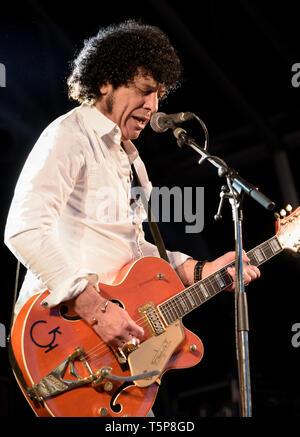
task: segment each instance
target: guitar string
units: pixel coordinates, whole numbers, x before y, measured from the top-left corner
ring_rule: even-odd
[[[164,304],[169,306],[167,311],[171,311],[175,310],[175,317],[177,317],[176,310],[180,312],[179,308],[178,310],[178,305],[176,301],[172,302],[172,299],[177,298],[178,301],[178,295],[174,297],[163,303]],[[146,322],[145,321],[143,317],[139,318],[140,319],[135,320],[135,323],[139,325],[141,321],[142,323]],[[189,290],[189,292],[195,293],[197,290],[191,286]],[[93,350],[93,347],[92,349],[86,352],[90,354]],[[185,297],[181,296],[180,295],[179,299],[183,299]],[[183,293],[189,289],[183,290],[182,294]],[[184,314],[180,314],[181,316]]]
[[[96,363],[100,362],[102,358],[102,355],[101,357],[102,352],[107,353],[108,346],[103,342],[99,343],[95,350],[91,350],[86,353],[86,360],[94,364],[92,365],[96,366]],[[169,302],[170,307],[172,311],[175,310],[175,317],[174,321],[178,319],[178,315],[176,315],[176,311],[180,312],[180,308],[179,310],[176,302],[174,302],[172,306],[172,302]],[[142,318],[139,319],[135,321],[138,325],[146,324],[146,321]],[[196,287],[193,287],[197,284],[193,284],[193,285],[189,287],[189,291],[192,291],[193,293],[197,292]],[[228,278],[229,276],[226,270],[222,268],[223,272],[223,278]],[[212,282],[212,278],[205,278],[208,282]],[[209,298],[213,297],[213,295],[209,294]],[[206,297],[203,303],[200,299],[199,299],[203,304],[207,299]],[[143,322],[138,324],[138,320]],[[187,289],[182,292],[183,294]],[[172,298],[168,301],[170,301],[174,298]],[[218,290],[218,292],[220,291],[222,290]]]
[[[107,345],[103,342],[91,349],[86,353],[89,357],[90,362],[91,360],[95,361],[95,359],[99,359],[99,353],[103,350],[107,348]],[[178,302],[174,302],[172,305],[172,302],[169,302],[169,308],[167,308],[167,311],[173,311],[172,317],[173,319],[171,322],[176,320],[178,319],[178,315],[177,310],[179,313],[179,318],[185,314],[187,313],[184,310],[184,314],[181,314],[181,310],[178,307]],[[146,327],[146,321],[142,318],[139,319],[135,321],[140,326],[144,324]],[[197,292],[197,290],[191,286],[189,291],[193,293]],[[228,278],[228,274],[224,275],[222,275],[226,278]],[[214,296],[210,294],[209,294],[209,298]],[[201,304],[203,303],[199,297]],[[194,308],[190,308],[191,311]],[[218,290],[217,292],[221,291],[222,290]],[[180,298],[183,299],[182,295]],[[175,314],[175,318],[174,319],[174,314]],[[194,301],[196,302],[195,298]],[[168,303],[168,300],[167,302],[164,303]]]
[[[102,341],[85,353],[85,357],[87,361],[88,361],[94,365],[101,360],[103,355],[102,352],[104,352],[104,356],[107,352],[108,346]],[[172,306],[172,302],[168,304],[171,306],[167,309],[173,311],[175,308],[175,317],[174,321],[178,319],[178,314],[176,314],[176,311],[179,311],[180,316],[182,316],[176,302]],[[143,324],[148,327],[145,320],[141,318],[135,321],[138,325],[142,326]],[[189,291],[191,291],[194,293],[198,291],[194,287],[195,283],[193,286],[189,287]],[[228,278],[228,272],[224,269],[223,277]],[[207,300],[214,295],[209,294],[209,298],[207,298],[202,302],[200,298],[201,304]],[[210,278],[208,282],[212,282]],[[216,292],[223,291],[221,289]],[[174,319],[174,312],[172,315]]]
[[[199,305],[195,299],[193,299],[198,306],[205,302],[205,301],[214,296],[208,293],[209,297],[205,297],[203,302],[198,295],[198,291],[199,283],[202,282],[202,283],[209,282],[213,289],[215,294],[216,294],[223,290],[215,290],[214,284],[215,280],[209,276],[202,281],[200,281],[197,283],[193,284],[181,292],[177,295],[169,299],[162,304],[166,307],[166,311],[171,312],[175,312],[175,317],[174,322],[177,318],[178,314],[176,314],[176,311],[179,311],[180,317],[186,314],[186,310],[181,315],[181,311],[178,307],[178,303],[176,300],[184,300],[186,292],[196,294],[200,303]],[[234,265],[231,263],[219,270],[219,279],[226,279],[230,278],[232,281],[224,286],[228,286],[232,284],[233,280],[229,275],[227,271],[227,267]],[[144,318],[142,317],[134,321],[137,325],[141,322],[144,323]],[[94,347],[86,353],[90,353],[95,348],[97,348],[97,346]],[[216,276],[215,272],[212,276]],[[190,310],[194,310],[193,306]],[[174,314],[171,315],[174,317]],[[180,302],[179,303],[182,306]]]
[[[214,286],[215,280],[213,279],[216,274],[219,273],[219,279],[226,279],[230,278],[231,282],[228,284],[224,283],[226,287],[232,284],[233,280],[227,271],[227,268],[232,266],[235,264],[231,263],[219,270],[219,272],[215,272],[212,277],[208,277],[201,281],[192,285],[177,295],[169,299],[163,303],[166,307],[166,311],[170,313],[171,311],[171,319],[174,318],[174,312],[175,314],[175,318],[173,322],[178,319],[178,314],[175,312],[179,311],[180,316],[179,318],[187,313],[185,310],[183,314],[180,314],[180,310],[178,307],[178,303],[176,300],[186,298],[185,294],[188,292],[197,295],[198,299],[201,303],[196,306],[197,307],[206,301],[214,295],[220,292],[224,287],[216,291]],[[107,345],[102,341],[89,350],[90,351],[85,352],[85,356],[89,361],[93,361],[101,359],[99,353],[107,349]],[[214,293],[212,296],[208,291],[208,298],[204,296],[204,302],[200,299],[197,288],[199,287],[199,282],[205,283],[205,282],[212,286]],[[265,256],[264,249],[270,249],[269,242],[266,242],[259,246],[263,252],[265,258],[269,258]],[[144,325],[148,327],[143,317],[141,317],[134,322],[140,326]],[[254,249],[248,253],[248,257],[254,255]],[[195,300],[193,295],[193,300],[197,303],[196,298]],[[194,309],[195,308],[190,308],[188,312]],[[165,319],[169,317],[164,314]],[[253,261],[256,261],[255,257]],[[189,307],[185,305],[187,308]]]
[[[182,311],[178,307],[178,302],[176,302],[176,298],[178,301],[178,298],[182,300],[185,298],[184,292],[188,291],[190,293],[197,293],[197,284],[194,284],[185,290],[184,290],[178,295],[170,299],[164,303],[169,305],[168,311],[174,311],[175,313],[175,317],[174,321],[178,319],[178,314],[176,314],[176,311]],[[107,346],[103,341],[102,344],[100,343],[91,349],[90,352],[94,352],[87,359],[91,362],[92,360],[94,365],[99,361],[101,361],[101,356],[98,352],[107,351]],[[228,278],[227,267],[229,266],[225,266],[222,270],[222,273],[219,273],[219,277]],[[141,318],[137,320],[136,319],[136,323],[141,325],[147,323]],[[215,293],[216,294],[213,283],[211,283],[212,279],[210,278],[205,278],[207,283],[208,281],[212,286]],[[200,300],[200,305],[209,299],[205,298],[204,302],[202,302],[198,295],[198,299]],[[263,262],[268,259],[270,255],[263,260]],[[271,256],[274,255],[271,249]],[[217,292],[222,291],[222,287],[219,291],[218,289]],[[213,296],[209,294],[209,298]],[[227,287],[231,284],[226,284]],[[137,322],[142,321],[142,324]],[[174,318],[174,314],[172,314],[173,319]],[[253,261],[256,261],[255,257]],[[257,263],[258,266],[261,263]],[[234,281],[232,279],[231,283]],[[194,296],[193,299],[195,301]],[[186,313],[186,311],[183,312]]]
[[[178,302],[171,300],[175,299],[179,299],[184,300],[184,293],[187,291],[194,293],[197,293],[197,283],[184,290],[178,295],[173,297],[164,303],[168,305],[167,311],[175,312],[175,319],[172,321],[178,320],[178,315],[176,312],[179,312],[180,316],[179,318],[186,314],[186,310],[182,315],[180,310],[178,307]],[[93,359],[94,355],[98,356],[99,353],[107,347],[105,343],[101,342],[95,346],[84,354],[89,355],[89,360]],[[219,275],[222,279],[229,277],[227,271],[224,267],[220,272]],[[202,281],[210,282],[214,290],[215,294],[222,290],[215,290],[213,284],[213,278],[208,277]],[[137,325],[141,326],[146,323],[143,317],[142,317],[134,321]],[[207,298],[202,302],[198,295],[198,298],[201,302],[200,304],[204,303],[207,299]],[[214,295],[209,294],[209,298]],[[228,286],[231,284],[225,284]],[[197,301],[194,299],[195,303]],[[174,314],[171,315],[174,317]],[[192,310],[193,308],[189,309]]]
[[[100,361],[103,355],[100,354],[103,352],[105,352],[104,356],[106,353],[108,348],[109,348],[105,342],[102,341],[99,343],[93,348],[89,351],[85,352],[83,356],[85,359],[91,363],[92,361],[94,365],[99,359]],[[142,326],[143,324],[144,323],[140,323],[139,326]],[[146,328],[146,323],[144,320],[144,322]],[[97,348],[94,350],[92,349]],[[91,352],[92,350],[92,354]]]
[[[188,311],[184,310],[182,315],[179,307],[178,309],[178,299],[183,301],[187,292],[192,293],[197,295],[200,304],[197,304],[196,299],[192,296],[195,303],[199,306],[210,298],[224,289],[233,283],[233,280],[227,271],[227,268],[232,266],[235,264],[230,263],[219,271],[206,278],[202,281],[200,281],[192,285],[175,296],[169,299],[161,305],[164,305],[166,308],[166,312],[171,313],[171,323],[178,319],[178,311],[179,313],[179,319],[188,312],[195,308],[190,308],[185,304],[184,304]],[[201,282],[206,286],[208,282],[212,287],[214,292],[213,296],[207,289],[208,293],[208,297],[204,297],[204,301],[199,297],[197,288],[199,287],[200,282]],[[99,356],[98,354],[107,347],[105,343],[101,342],[89,350],[84,354],[89,355],[90,361],[95,356]],[[219,279],[226,279],[230,278],[231,280],[229,284],[225,284],[221,289],[215,291],[214,283],[216,283],[214,276],[219,272]],[[141,318],[136,320],[135,323],[141,326],[146,323],[142,316]],[[259,246],[263,251],[264,255],[265,255],[264,251],[262,247],[265,246],[264,250],[265,249],[269,249],[269,244],[270,243],[266,242]],[[251,250],[247,256],[252,256],[252,252],[256,249]],[[170,317],[163,314],[165,318]],[[179,301],[179,303],[182,308],[182,304]],[[175,313],[175,319],[173,318]]]
[[[206,296],[203,302],[198,295],[197,284],[194,284],[188,288],[184,290],[178,295],[174,297],[163,303],[165,306],[167,305],[166,311],[170,313],[171,311],[171,323],[187,313],[185,310],[182,314],[182,310],[178,307],[178,303],[182,306],[179,300],[183,301],[185,298],[184,294],[187,290],[190,294],[197,295],[201,305],[203,303],[208,299]],[[89,355],[90,359],[104,349],[107,345],[103,342],[92,348],[85,353]],[[227,272],[226,268],[222,268],[224,269],[220,270],[219,277],[224,279],[230,277]],[[213,278],[207,277],[204,281],[211,283],[215,294],[221,291],[222,289],[216,291],[212,282]],[[135,321],[138,325],[142,325],[147,322],[145,322],[144,318],[140,318]],[[199,306],[196,299],[193,297],[194,302]],[[212,296],[209,292],[209,298],[213,297],[214,293]],[[164,314],[163,314],[165,318],[169,318]],[[228,286],[231,284],[226,284],[224,285]],[[189,308],[190,312],[193,308]],[[185,304],[186,308],[189,307]],[[175,313],[175,318],[173,317]]]

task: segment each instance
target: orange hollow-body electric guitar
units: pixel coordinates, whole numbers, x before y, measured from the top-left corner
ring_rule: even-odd
[[[175,272],[169,264],[160,258],[145,257],[126,266],[122,269],[113,285],[99,284],[102,295],[125,308],[131,317],[144,328],[145,334],[139,346],[129,342],[122,348],[114,349],[106,345],[88,325],[72,312],[67,301],[51,309],[44,308],[41,303],[47,295],[48,291],[32,296],[20,311],[14,323],[11,335],[11,346],[15,362],[13,369],[17,380],[27,400],[37,416],[74,417],[142,417],[147,415],[153,404],[164,372],[171,369],[188,368],[199,363],[203,355],[203,344],[198,337],[183,326],[182,320],[183,316],[195,309],[231,284],[232,279],[227,272],[227,266],[210,276],[185,289]],[[300,243],[299,208],[286,219],[277,221],[277,235],[247,253],[253,265],[260,265],[284,249],[299,250]]]

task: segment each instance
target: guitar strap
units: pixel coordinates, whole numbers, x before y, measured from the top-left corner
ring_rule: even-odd
[[[170,263],[166,250],[164,243],[157,224],[153,216],[150,205],[150,201],[147,200],[144,189],[140,190],[143,205],[145,210],[148,215],[148,221],[151,233],[154,241],[158,249],[161,258],[165,260]],[[132,169],[133,175],[136,185],[143,188],[140,181],[133,163],[131,167]]]

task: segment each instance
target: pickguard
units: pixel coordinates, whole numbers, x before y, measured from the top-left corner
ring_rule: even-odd
[[[162,334],[151,337],[139,345],[137,349],[130,353],[128,357],[128,361],[131,372],[131,375],[135,375],[157,370],[158,370],[160,375],[166,366],[174,351],[184,339],[184,332],[180,321],[176,321],[176,322],[166,328],[166,329]],[[146,379],[136,380],[135,385],[139,387],[148,387],[158,379],[157,375]]]

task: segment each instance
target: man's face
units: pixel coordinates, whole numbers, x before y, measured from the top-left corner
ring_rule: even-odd
[[[122,134],[122,140],[132,140],[138,137],[149,121],[151,117],[158,109],[158,103],[164,92],[163,86],[159,84],[149,75],[146,76],[139,73],[135,77],[132,83],[126,86],[121,86],[115,89],[110,83],[99,88],[103,96],[96,103],[96,108],[120,127]]]

